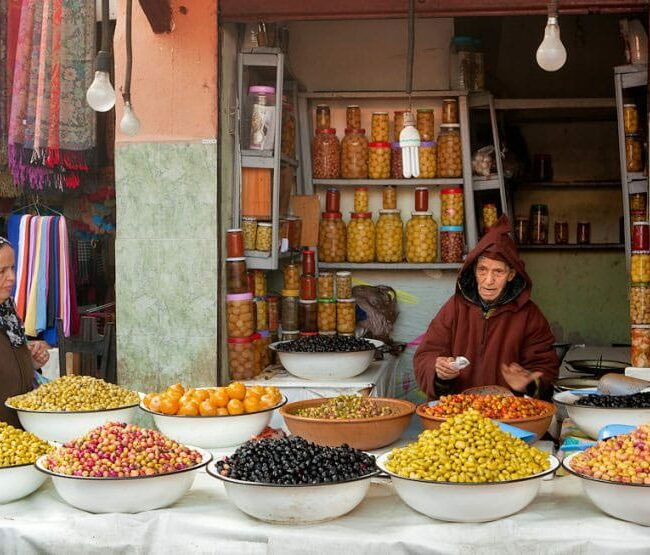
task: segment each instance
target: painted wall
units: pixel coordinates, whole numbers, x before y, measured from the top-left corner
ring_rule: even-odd
[[[218,215],[217,194],[217,2],[183,3],[173,0],[175,28],[171,34],[154,35],[138,3],[134,3],[133,33],[134,45],[133,104],[142,124],[141,134],[133,138],[117,134],[115,155],[117,212],[116,267],[118,378],[124,385],[151,390],[178,381],[200,385],[216,384],[217,360]],[[120,0],[114,46],[118,92],[123,82],[124,64],[124,0]],[[118,98],[117,121],[121,118],[122,101]]]

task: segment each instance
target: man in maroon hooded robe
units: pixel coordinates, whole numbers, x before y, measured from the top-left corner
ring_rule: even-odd
[[[530,299],[532,283],[517,252],[516,246],[509,235],[510,226],[506,217],[502,216],[497,225],[488,232],[468,255],[458,277],[455,293],[444,305],[432,321],[414,357],[414,369],[417,383],[424,392],[433,397],[462,391],[468,388],[495,384],[507,387],[517,394],[549,399],[552,394],[552,383],[558,376],[559,362],[553,346],[554,340],[549,324],[538,307]],[[453,363],[456,356],[465,356],[470,362],[469,366],[459,371]]]

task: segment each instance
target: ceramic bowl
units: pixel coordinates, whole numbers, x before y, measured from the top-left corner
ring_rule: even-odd
[[[538,440],[548,430],[556,411],[556,407],[551,403],[542,401],[548,409],[548,412],[540,416],[535,416],[527,418],[513,419],[494,419],[495,421],[502,422],[533,433],[536,435],[535,440]],[[436,401],[422,403],[417,407],[416,414],[420,417],[422,424],[425,429],[435,429],[439,428],[441,424],[448,419],[445,417],[431,416],[424,412],[426,408],[436,403]]]
[[[393,414],[375,417],[359,419],[330,419],[302,417],[295,414],[298,409],[316,407],[329,400],[328,398],[313,399],[294,402],[283,407],[279,411],[291,433],[302,437],[317,444],[337,447],[345,443],[354,448],[362,450],[372,450],[389,445],[397,441],[409,424],[411,419],[411,415],[415,412],[415,405],[409,401],[387,398],[375,398],[369,397],[368,400],[381,406],[391,407]]]
[[[109,422],[115,422],[132,423],[137,410],[137,404],[111,409],[88,411],[39,411],[20,409],[16,409],[6,402],[7,407],[14,408],[17,412],[20,423],[25,430],[30,432],[45,440],[60,443],[64,443],[78,437],[82,436],[91,430]]]
[[[229,499],[239,510],[259,520],[277,524],[311,524],[331,520],[344,515],[353,510],[364,498],[369,488],[371,477],[379,475],[378,471],[356,479],[340,482],[311,485],[287,485],[265,484],[244,481],[222,476],[218,472],[214,462],[207,467],[208,474],[222,481]]]
[[[613,517],[645,526],[650,526],[650,505],[648,501],[650,494],[650,485],[636,484],[625,484],[618,482],[607,481],[586,476],[573,470],[570,462],[580,453],[574,453],[563,460],[562,465],[567,471],[580,479],[585,493],[590,500],[603,512]]]
[[[202,461],[193,467],[170,473],[149,476],[114,478],[93,478],[63,475],[51,471],[43,466],[46,455],[39,458],[35,463],[36,469],[45,475],[51,476],[54,487],[61,498],[71,506],[93,513],[135,513],[167,507],[180,499],[190,488],[199,469],[207,465],[212,459],[212,454],[197,447],[186,446],[201,453]]]
[[[375,350],[352,352],[304,353],[282,352],[277,350],[278,345],[285,342],[277,342],[270,345],[271,349],[275,350],[283,367],[290,373],[298,377],[309,380],[321,380],[330,381],[346,379],[362,374],[374,360]],[[368,339],[377,348],[382,347],[385,343],[372,339]]]
[[[33,463],[6,467],[0,467],[0,504],[8,503],[22,498],[36,491],[44,482],[47,478],[47,476],[37,471]]]
[[[140,409],[152,415],[158,430],[168,437],[181,443],[209,449],[238,445],[248,440],[253,436],[261,433],[270,421],[274,410],[283,406],[288,400],[283,396],[283,400],[274,407],[257,412],[238,415],[210,416],[181,416],[161,414],[150,410],[141,402]]]
[[[650,422],[650,408],[643,408],[639,409],[629,408],[606,408],[575,405],[575,403],[580,397],[568,391],[564,391],[554,395],[553,400],[559,407],[565,408],[569,417],[583,432],[593,439],[597,439],[600,429],[609,424],[621,424],[630,425],[635,427],[645,423]]]
[[[378,458],[377,466],[389,475],[399,497],[411,508],[434,519],[452,522],[486,522],[496,520],[516,513],[525,508],[537,495],[543,478],[555,472],[559,466],[559,461],[549,454],[550,469],[529,477],[509,481],[485,483],[465,483],[437,482],[405,478],[386,470],[387,453]]]

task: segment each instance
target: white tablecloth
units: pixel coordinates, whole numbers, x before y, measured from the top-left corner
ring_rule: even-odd
[[[93,515],[67,506],[58,497],[49,481],[37,492],[24,500],[0,506],[0,551],[4,554],[54,553],[77,554],[153,553],[160,554],[218,553],[223,554],[355,554],[496,553],[501,554],[585,554],[608,553],[647,554],[650,550],[650,529],[603,515],[583,494],[578,478],[566,476],[542,483],[541,492],[531,505],[516,515],[495,522],[480,524],[447,523],[430,519],[410,509],[394,493],[389,482],[373,483],[366,499],[350,514],[331,522],[309,526],[272,525],[257,521],[238,511],[228,500],[221,483],[201,472],[190,491],[180,502],[169,508],[132,515],[122,514]]]

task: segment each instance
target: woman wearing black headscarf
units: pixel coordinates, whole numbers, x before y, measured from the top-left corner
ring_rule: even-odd
[[[42,366],[48,361],[49,356],[46,343],[39,341],[28,343],[11,295],[16,279],[15,268],[15,256],[11,244],[5,239],[0,236],[0,420],[15,426],[20,426],[15,411],[5,407],[4,403],[8,397],[28,392],[33,388],[34,369]]]

